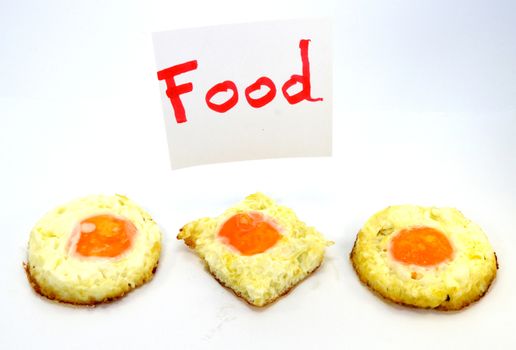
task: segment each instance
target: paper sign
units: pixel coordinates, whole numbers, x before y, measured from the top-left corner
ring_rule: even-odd
[[[172,169],[209,163],[268,158],[331,155],[332,73],[331,26],[328,20],[293,20],[209,27],[153,33],[153,38],[157,69],[157,79],[160,87]]]

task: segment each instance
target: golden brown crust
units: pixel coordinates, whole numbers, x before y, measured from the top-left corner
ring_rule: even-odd
[[[27,262],[23,262],[23,269],[24,269],[29,282],[35,292],[41,296],[49,300],[57,303],[62,304],[70,305],[80,307],[94,307],[101,304],[106,304],[114,302],[120,299],[137,288],[143,285],[152,279],[158,267],[159,259],[154,266],[151,273],[148,278],[145,278],[129,290],[130,291],[122,292],[121,294],[114,297],[110,297],[99,301],[83,302],[85,303],[76,302],[72,302],[64,300],[59,299],[56,295],[43,293],[41,286],[37,282],[31,274],[30,269]]]
[[[179,233],[176,238],[179,240],[183,240],[184,242],[189,248],[194,249],[195,249],[196,246],[195,239],[194,237],[180,237],[181,233],[184,229],[184,227],[182,227],[179,231]]]
[[[449,308],[441,304],[434,308],[430,307],[423,307],[405,303],[395,300],[391,298],[387,295],[382,294],[371,286],[368,282],[360,273],[353,259],[358,238],[358,234],[351,252],[349,256],[354,270],[359,278],[362,284],[364,285],[375,294],[381,297],[384,301],[395,304],[409,307],[417,309],[425,309],[442,311],[449,312],[455,311],[459,311],[476,302],[482,298],[486,294],[490,287],[496,276],[496,271],[499,267],[497,257],[495,252],[494,254],[496,265],[496,269],[485,291],[476,298],[477,299],[467,300],[458,307],[456,308]]]

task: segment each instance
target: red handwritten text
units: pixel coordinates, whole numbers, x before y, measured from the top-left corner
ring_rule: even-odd
[[[187,121],[185,109],[180,97],[180,95],[193,91],[193,83],[190,82],[185,84],[176,85],[175,76],[197,69],[198,63],[196,59],[191,61],[180,64],[162,70],[157,73],[159,80],[165,80],[167,88],[166,93],[172,105],[177,123],[183,123]],[[302,68],[302,75],[295,74],[283,84],[281,90],[284,97],[289,104],[296,104],[304,100],[311,102],[323,101],[323,98],[312,98],[311,91],[310,66],[308,52],[309,44],[310,40],[302,39],[299,44],[301,54]],[[238,103],[239,95],[236,84],[230,79],[215,85],[206,92],[205,101],[208,107],[212,110],[219,113],[224,113],[228,111]],[[273,81],[266,76],[262,76],[252,84],[245,88],[245,97],[249,105],[254,108],[260,108],[271,102],[276,97],[276,87]],[[212,100],[216,94],[229,91],[232,91],[232,96],[222,103],[214,103]],[[260,90],[262,86],[267,87],[269,91],[261,97],[255,98],[251,97],[251,93]],[[288,90],[296,84],[301,84],[302,88],[298,93],[290,94]]]

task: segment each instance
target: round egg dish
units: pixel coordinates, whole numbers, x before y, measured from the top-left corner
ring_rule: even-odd
[[[182,240],[202,258],[211,274],[223,285],[231,289],[235,294],[254,306],[265,306],[285,294],[319,267],[323,260],[326,247],[332,244],[315,229],[300,221],[292,210],[284,206],[277,205],[272,199],[260,193],[256,193],[247,197],[244,201],[230,208],[217,218],[202,218],[186,224],[177,237]]]
[[[487,291],[496,275],[498,266],[496,255],[481,228],[463,216],[458,210],[451,208],[435,208],[406,205],[388,207],[372,216],[365,224],[358,234],[350,256],[352,264],[361,281],[379,295],[395,303],[421,308],[444,310],[459,310],[480,299]]]
[[[31,231],[28,248],[28,258],[25,267],[29,280],[36,292],[50,299],[62,302],[80,305],[92,305],[117,299],[151,279],[157,267],[161,249],[161,233],[158,226],[146,212],[123,195],[108,196],[102,195],[91,195],[71,202],[56,208],[39,220]]]

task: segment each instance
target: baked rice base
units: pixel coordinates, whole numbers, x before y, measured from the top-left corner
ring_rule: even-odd
[[[27,262],[23,262],[23,269],[24,269],[29,282],[35,292],[41,296],[49,300],[60,304],[64,304],[82,307],[94,307],[101,304],[107,304],[118,300],[122,298],[131,292],[152,280],[157,270],[159,263],[159,259],[154,266],[151,273],[148,276],[137,283],[127,291],[124,291],[118,295],[100,300],[93,301],[89,302],[76,302],[65,300],[60,299],[55,295],[48,295],[42,292],[43,290],[36,280],[31,274],[30,269]]]
[[[485,291],[481,294],[475,299],[466,300],[457,308],[449,308],[441,304],[434,308],[430,307],[423,307],[411,304],[404,303],[393,299],[387,295],[383,294],[371,286],[365,277],[361,275],[355,263],[354,258],[355,251],[356,245],[358,238],[358,234],[356,240],[355,240],[353,248],[349,256],[353,268],[362,284],[364,285],[375,294],[381,297],[385,301],[389,303],[405,306],[417,309],[425,309],[443,311],[451,312],[452,311],[457,311],[461,310],[474,303],[480,300],[488,291],[494,280],[496,276],[496,272],[493,274],[491,279]],[[496,269],[495,271],[499,269],[498,260],[495,252],[494,254],[496,265]]]
[[[220,285],[234,293],[237,297],[243,300],[250,306],[257,308],[264,308],[269,306],[277,301],[282,297],[288,294],[297,286],[302,282],[312,275],[313,273],[317,271],[322,264],[323,260],[322,259],[320,263],[302,279],[296,283],[290,286],[284,291],[280,294],[274,297],[267,300],[264,304],[260,305],[256,305],[247,299],[240,293],[224,283],[210,270],[208,265],[205,261],[205,268],[214,278]]]

